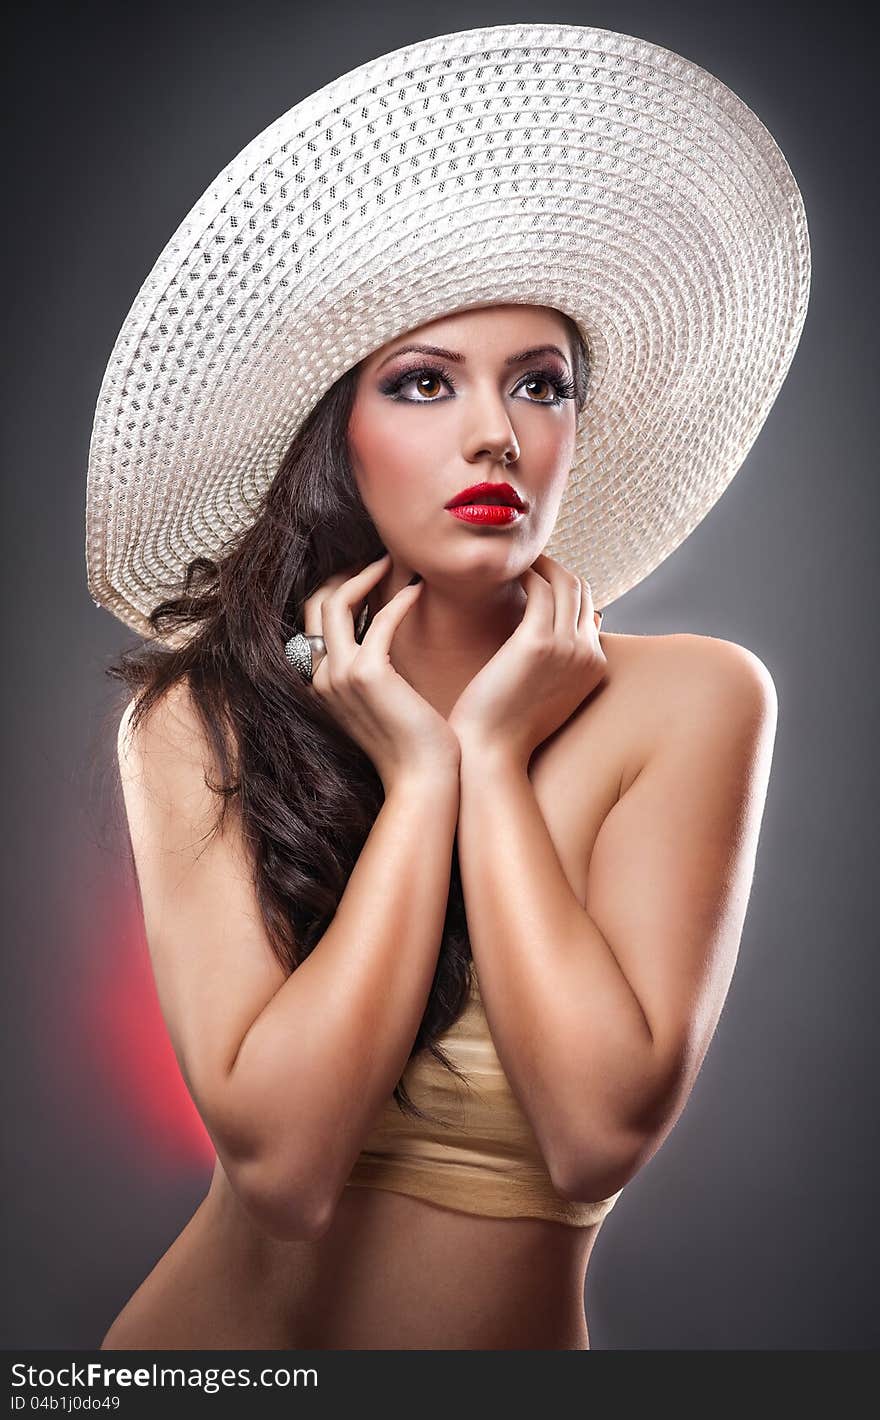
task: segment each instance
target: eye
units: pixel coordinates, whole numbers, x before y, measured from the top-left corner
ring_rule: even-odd
[[[438,384],[445,384],[454,392],[456,387],[450,372],[445,366],[421,366],[389,378],[380,384],[381,392],[404,402],[416,403],[428,403],[441,402],[433,394]],[[552,391],[552,398],[529,399],[525,402],[558,406],[563,400],[573,398],[575,391],[573,381],[551,369],[530,371],[517,383],[516,389],[529,386],[543,386]],[[427,398],[410,398],[400,393],[411,384],[416,385]]]
[[[573,398],[575,394],[574,382],[566,376],[561,375],[552,368],[548,368],[531,371],[520,382],[520,386],[537,385],[542,385],[553,391],[553,397],[548,399],[529,400],[528,402],[553,405],[558,405],[564,400]]]
[[[523,386],[543,385],[548,389],[556,389],[544,375],[532,375],[525,378],[522,382]],[[534,400],[528,402],[547,403],[555,402],[555,394],[554,398],[549,400],[546,399]]]
[[[454,392],[455,386],[450,373],[444,366],[426,366],[410,370],[396,376],[392,376],[380,386],[382,392],[394,397],[401,398],[400,391],[412,384],[422,386],[426,384],[435,386],[439,383],[446,383]],[[436,398],[418,399],[403,398],[403,402],[419,403],[438,402]],[[422,388],[419,393],[432,393]]]

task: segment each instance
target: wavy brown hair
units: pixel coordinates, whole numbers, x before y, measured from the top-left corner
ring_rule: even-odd
[[[132,703],[130,733],[171,686],[184,681],[214,753],[219,778],[207,786],[218,795],[218,818],[211,833],[219,831],[234,798],[242,830],[252,849],[255,891],[268,939],[280,964],[289,974],[311,953],[329,925],[385,797],[381,780],[370,759],[331,716],[315,690],[287,663],[282,646],[302,626],[304,602],[335,572],[379,558],[387,551],[359,495],[349,459],[347,431],[361,367],[355,365],[328,390],[298,430],[260,504],[255,520],[213,560],[200,556],[188,563],[180,594],[157,605],[148,618],[160,639],[185,630],[185,643],[173,649],[151,640],[123,654],[105,673],[126,685]],[[455,838],[443,935],[432,986],[409,1059],[427,1048],[446,1069],[467,1081],[437,1041],[461,1014],[468,997],[471,954]],[[576,325],[564,315],[570,334],[577,415],[585,404],[589,366],[588,350]],[[410,1097],[401,1078],[393,1092],[400,1109],[416,1117],[429,1118]]]

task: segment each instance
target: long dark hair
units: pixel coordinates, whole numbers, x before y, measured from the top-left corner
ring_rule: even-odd
[[[354,366],[327,391],[295,435],[261,503],[256,519],[213,560],[199,556],[188,564],[180,594],[157,605],[148,618],[160,638],[184,629],[186,638],[175,650],[150,640],[124,653],[105,673],[124,683],[133,701],[129,733],[172,686],[184,681],[212,748],[219,775],[208,787],[218,794],[219,810],[213,833],[222,827],[232,799],[253,854],[255,891],[268,939],[280,964],[289,974],[309,955],[329,925],[384,799],[383,785],[370,759],[329,714],[312,688],[286,663],[282,645],[303,623],[303,604],[335,571],[381,557],[386,550],[359,495],[348,456],[347,431],[361,366]],[[436,1041],[460,1016],[468,997],[471,954],[455,839],[442,943],[430,993],[409,1060],[425,1048],[446,1068],[466,1079]],[[588,350],[575,323],[564,315],[570,333],[577,414],[585,403],[589,366]],[[411,1099],[401,1078],[393,1093],[402,1112],[429,1118]]]

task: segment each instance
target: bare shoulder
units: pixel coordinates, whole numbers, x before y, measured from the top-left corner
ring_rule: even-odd
[[[653,676],[660,686],[674,683],[681,675],[713,680],[720,676],[730,689],[739,682],[745,688],[758,684],[771,694],[776,693],[773,678],[767,666],[754,652],[732,641],[691,633],[656,635],[639,635],[616,633],[600,633],[600,640],[611,669],[619,667],[622,672]]]
[[[614,690],[616,718],[625,729],[627,744],[622,790],[628,786],[659,747],[671,739],[713,730],[722,752],[725,735],[733,736],[751,725],[777,720],[777,690],[770,669],[753,651],[729,640],[689,633],[645,635],[599,633],[608,664],[608,677]]]
[[[135,724],[134,717],[136,698],[132,697],[123,709],[117,733],[117,746],[120,759],[130,765],[146,752],[153,754],[163,749],[191,754],[203,733],[203,727],[189,687],[183,680],[170,687]]]
[[[123,791],[130,818],[136,809],[140,818],[148,800],[153,811],[159,810],[200,823],[215,818],[218,806],[217,792],[211,786],[221,783],[222,773],[217,754],[188,683],[183,681],[173,684],[138,720],[134,720],[135,699],[130,700],[122,711],[117,734],[117,754]]]
[[[136,701],[133,697],[122,711],[117,734],[117,750],[120,768],[124,778],[141,779],[147,773],[153,778],[159,779],[176,769],[206,767],[211,758],[205,728],[189,687],[184,681],[173,684],[136,722],[134,715]]]

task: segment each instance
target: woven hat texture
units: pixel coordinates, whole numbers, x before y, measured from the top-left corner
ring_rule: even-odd
[[[529,23],[480,28],[422,40],[363,64],[298,103],[248,144],[211,183],[162,250],[123,323],[101,383],[90,444],[87,483],[87,579],[92,598],[142,635],[153,636],[146,614],[179,589],[189,559],[215,555],[250,522],[296,430],[336,378],[384,343],[432,319],[466,307],[510,302],[552,306],[574,318],[588,345],[592,369],[571,472],[548,553],[591,582],[595,605],[604,608],[652,572],[699,524],[743,463],[786,377],[804,324],[811,278],[808,232],[801,194],[781,150],[755,113],[715,76],[674,52],[636,37],[581,26]]]

